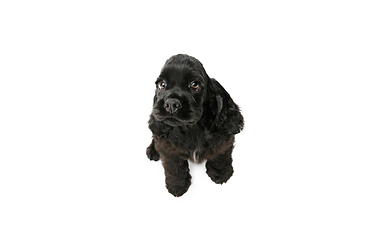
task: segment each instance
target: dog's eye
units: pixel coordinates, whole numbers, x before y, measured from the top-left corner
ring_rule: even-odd
[[[165,89],[167,85],[166,85],[165,81],[162,81],[158,83],[158,88],[161,89]]]
[[[198,91],[200,90],[200,86],[199,83],[196,82],[192,82],[190,85],[190,89],[197,92]]]

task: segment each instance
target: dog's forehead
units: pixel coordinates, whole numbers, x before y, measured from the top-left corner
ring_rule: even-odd
[[[203,79],[203,77],[199,71],[189,68],[191,67],[185,66],[176,65],[172,65],[170,66],[165,66],[162,70],[160,77],[168,81],[168,84],[172,83],[176,85],[184,84],[197,78],[201,78],[201,82]]]

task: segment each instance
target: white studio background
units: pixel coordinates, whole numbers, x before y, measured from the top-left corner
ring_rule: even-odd
[[[382,1],[73,1],[1,1],[0,9],[0,239],[151,239],[156,238],[176,239],[384,239],[383,175],[384,165],[384,93],[384,10]],[[242,109],[246,122],[244,131],[237,136],[237,144],[233,154],[235,174],[225,185],[215,185],[206,174],[204,165],[191,164],[192,184],[185,196],[176,199],[166,191],[161,163],[147,160],[145,150],[152,138],[147,123],[151,110],[156,78],[166,59],[177,53],[185,53],[200,59],[210,76],[219,80]]]

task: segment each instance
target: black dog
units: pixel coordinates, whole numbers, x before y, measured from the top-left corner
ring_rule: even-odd
[[[223,184],[233,175],[232,158],[232,151],[234,147],[234,135],[240,132],[243,128],[244,122],[238,106],[234,102],[224,88],[215,79],[209,78],[202,64],[196,59],[188,55],[178,54],[167,60],[156,82],[157,87],[154,99],[153,110],[149,122],[149,127],[153,134],[152,142],[146,151],[148,158],[156,161],[161,159],[164,167],[166,179],[166,186],[169,192],[175,196],[181,196],[187,191],[191,183],[191,178],[187,160],[191,160],[199,163],[206,159],[206,172],[213,182]]]

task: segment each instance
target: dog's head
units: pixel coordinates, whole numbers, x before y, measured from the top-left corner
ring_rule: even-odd
[[[167,60],[159,76],[156,81],[156,90],[153,107],[152,116],[157,122],[163,123],[171,127],[178,126],[192,125],[199,122],[203,126],[212,131],[219,131],[228,134],[237,134],[243,127],[243,120],[238,107],[233,101],[230,96],[220,84],[215,79],[210,79],[199,60],[188,55],[180,54],[174,56]]]
[[[154,99],[153,114],[154,118],[171,126],[178,126],[195,124],[201,117],[203,113],[203,104],[206,96],[208,80],[209,79],[201,63],[195,58],[185,55],[180,54],[172,57],[167,60],[156,82],[156,91]]]

